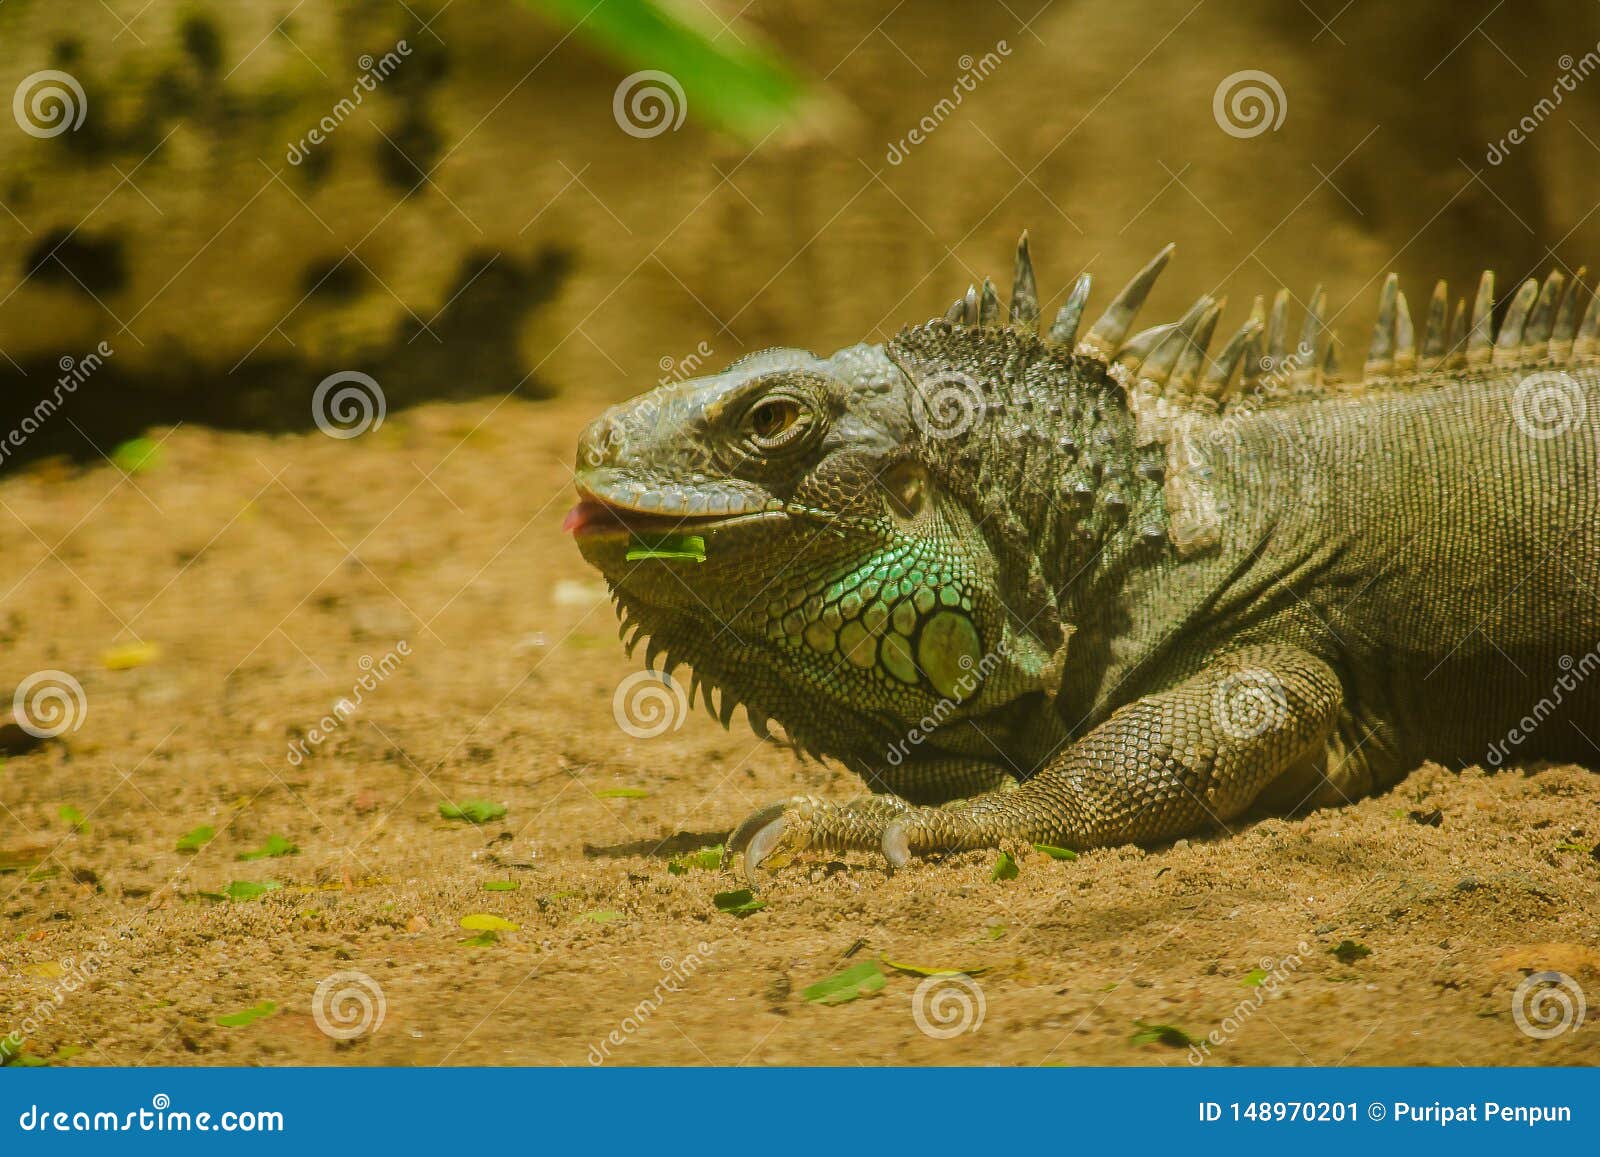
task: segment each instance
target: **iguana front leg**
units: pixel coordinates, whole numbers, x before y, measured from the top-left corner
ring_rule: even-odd
[[[991,847],[1006,841],[1041,843],[1077,848],[1169,839],[1238,816],[1278,775],[1322,757],[1343,702],[1335,672],[1320,660],[1294,647],[1258,646],[1233,652],[1173,688],[1146,696],[1121,709],[1014,790],[995,791],[943,808],[905,806],[872,815],[852,814],[849,847],[867,847],[868,829],[882,817],[880,845],[892,864],[904,864],[913,855]],[[828,814],[809,821],[813,841],[834,831]],[[751,851],[783,847],[782,828],[774,839],[753,838]]]

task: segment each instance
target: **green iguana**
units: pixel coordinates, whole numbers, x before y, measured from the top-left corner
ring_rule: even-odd
[[[759,735],[775,719],[799,752],[839,759],[875,792],[843,804],[801,796],[756,813],[729,840],[750,866],[776,866],[801,850],[881,849],[895,866],[918,854],[1030,842],[1074,848],[1163,841],[1261,809],[1278,813],[1353,800],[1388,786],[1421,763],[1593,758],[1600,735],[1600,548],[1600,301],[1576,275],[1522,283],[1495,326],[1494,276],[1484,273],[1471,311],[1435,287],[1418,347],[1410,311],[1390,274],[1360,383],[1340,381],[1319,287],[1292,349],[1286,291],[1262,301],[1214,359],[1207,353],[1222,304],[1204,296],[1178,321],[1130,335],[1134,317],[1172,248],[1141,270],[1080,339],[1089,276],[1080,278],[1045,334],[1025,234],[1007,316],[988,280],[929,323],[822,358],[791,348],[752,354],[715,375],[663,386],[605,412],[581,436],[572,529],[584,557],[608,579],[630,646],[648,636],[647,666],[684,661],[724,726],[741,703]],[[698,539],[690,550],[651,547],[672,534]]]

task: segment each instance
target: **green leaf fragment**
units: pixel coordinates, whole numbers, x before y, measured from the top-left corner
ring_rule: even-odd
[[[633,535],[630,540],[631,544],[625,556],[626,562],[652,559],[704,562],[706,558],[704,537],[696,535],[669,534],[658,536]]]
[[[888,980],[875,962],[866,961],[819,981],[803,990],[803,996],[808,1001],[828,1005],[842,1004],[881,990]]]
[[[1019,877],[1019,870],[1015,859],[1009,852],[1001,851],[991,873],[991,879],[995,881],[1013,880]]]
[[[119,444],[111,452],[110,459],[119,469],[128,474],[140,473],[152,469],[161,463],[161,449],[158,443],[148,438],[138,437]]]
[[[635,799],[646,798],[649,794],[648,790],[640,788],[628,787],[602,789],[592,793],[596,799]]]
[[[250,861],[268,858],[273,858],[298,853],[298,847],[286,838],[278,835],[270,835],[262,847],[251,851],[239,853],[236,858],[241,861]]]
[[[245,881],[232,881],[225,890],[225,895],[232,899],[245,901],[254,899],[269,892],[281,889],[283,885],[279,881],[270,879],[261,882]]]
[[[498,933],[492,930],[485,930],[475,936],[461,939],[457,942],[461,945],[471,947],[486,947],[498,943],[499,939]]]
[[[497,892],[507,892],[520,890],[520,882],[512,880],[492,880],[483,882],[483,890]]]
[[[1182,1029],[1175,1025],[1154,1023],[1149,1023],[1136,1019],[1133,1023],[1140,1029],[1129,1038],[1134,1045],[1141,1046],[1157,1043],[1170,1047],[1179,1048],[1192,1046],[1198,1042]]]
[[[75,806],[68,804],[62,804],[58,810],[58,817],[68,824],[76,831],[81,833],[88,830],[88,825],[85,815]]]
[[[603,924],[621,921],[626,919],[626,913],[614,910],[595,910],[582,913],[575,918],[580,921]]]
[[[1033,844],[1035,850],[1057,860],[1074,860],[1078,859],[1078,853],[1071,849],[1044,844]]]
[[[520,925],[507,919],[491,913],[473,913],[462,917],[459,922],[461,928],[470,931],[489,931],[498,932],[519,930]]]
[[[1245,986],[1256,987],[1260,987],[1270,974],[1267,970],[1260,968],[1255,968],[1246,973],[1241,981]]]
[[[750,889],[742,889],[714,894],[713,900],[715,907],[722,911],[741,917],[760,911],[767,906],[765,901],[757,900]]]
[[[672,861],[668,865],[669,874],[680,875],[687,873],[690,869],[715,870],[721,866],[725,856],[724,846],[720,844],[703,848]]]
[[[193,829],[179,838],[176,844],[176,851],[183,853],[193,853],[199,850],[213,839],[215,834],[213,827],[206,824]]]
[[[987,971],[987,966],[969,967],[937,967],[898,962],[881,957],[879,963],[892,969],[914,975],[927,977],[932,976],[964,975],[973,976],[979,975]]]
[[[234,1013],[222,1015],[216,1018],[216,1023],[224,1027],[245,1027],[258,1020],[271,1015],[277,1011],[277,1003],[270,1001],[263,1001]]]
[[[505,816],[507,812],[506,805],[482,799],[473,799],[457,804],[453,802],[440,802],[439,813],[444,819],[461,820],[477,824],[484,824]]]

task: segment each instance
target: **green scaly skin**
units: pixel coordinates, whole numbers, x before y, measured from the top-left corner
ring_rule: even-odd
[[[765,351],[714,375],[656,389],[601,415],[580,440],[576,537],[585,558],[607,578],[633,640],[647,638],[647,665],[687,663],[723,723],[741,703],[762,735],[774,719],[800,752],[836,759],[863,777],[873,794],[842,804],[801,796],[756,813],[731,838],[751,862],[774,866],[803,850],[881,849],[898,865],[914,855],[1023,842],[1071,847],[1158,842],[1233,820],[1253,807],[1280,812],[1349,801],[1387,787],[1427,758],[1450,764],[1591,758],[1600,728],[1600,574],[1600,380],[1590,315],[1573,354],[1578,304],[1514,305],[1491,366],[1485,306],[1466,352],[1429,332],[1425,373],[1413,369],[1409,316],[1379,352],[1377,381],[1353,389],[1301,373],[1294,390],[1255,384],[1255,322],[1240,332],[1250,396],[1238,399],[1230,362],[1207,398],[1168,356],[1113,358],[1127,325],[1103,320],[1082,344],[1059,320],[1051,341],[1034,334],[1031,265],[1014,298],[1012,325],[998,323],[991,293],[881,346],[858,345],[823,359],[798,350]],[[674,529],[705,538],[705,562],[625,558],[634,535]],[[1543,366],[1571,419],[1552,437],[1526,382]],[[1145,423],[1137,395],[1162,396],[1163,382],[1177,420]],[[1184,341],[1203,352],[1215,315]],[[1210,535],[1188,533],[1196,508]],[[1393,323],[1392,285],[1379,328]]]

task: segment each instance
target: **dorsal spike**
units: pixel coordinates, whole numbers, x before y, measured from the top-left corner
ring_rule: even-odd
[[[1421,352],[1425,363],[1436,365],[1438,359],[1443,357],[1447,349],[1448,301],[1448,288],[1446,280],[1439,280],[1434,287],[1429,303]]]
[[[1590,295],[1589,301],[1574,344],[1573,355],[1575,359],[1588,360],[1600,352],[1600,292],[1595,292]]]
[[[1115,362],[1137,371],[1144,361],[1170,332],[1176,328],[1176,323],[1164,323],[1139,332],[1128,339],[1117,352]]]
[[[734,712],[739,705],[739,700],[729,691],[723,689],[717,716],[724,729],[728,729]]]
[[[1364,380],[1386,377],[1393,371],[1394,354],[1395,324],[1398,295],[1398,275],[1391,271],[1385,278],[1380,293],[1379,306],[1363,371]]]
[[[1220,299],[1211,304],[1203,313],[1193,328],[1188,342],[1181,351],[1168,383],[1168,394],[1187,394],[1197,380],[1221,313],[1225,306],[1227,299]]]
[[[1266,336],[1267,356],[1275,367],[1281,364],[1287,355],[1289,293],[1287,288],[1280,288],[1274,296]]]
[[[966,297],[962,296],[958,298],[947,310],[943,317],[945,321],[954,325],[965,324]]]
[[[983,281],[980,293],[979,302],[978,324],[983,327],[998,324],[1000,316],[1000,305],[997,293],[991,280],[986,277]]]
[[[1457,302],[1451,321],[1446,351],[1441,364],[1452,368],[1464,365],[1466,360],[1467,326],[1467,308],[1465,298],[1460,298]]]
[[[1016,252],[1013,284],[1009,310],[1009,323],[1014,326],[1025,327],[1031,330],[1036,326],[1039,315],[1039,305],[1035,277],[1029,249],[1028,235],[1025,229],[1019,239]]]
[[[1129,282],[1110,304],[1105,312],[1093,325],[1081,344],[1080,351],[1109,362],[1131,327],[1134,318],[1146,299],[1151,288],[1170,259],[1175,247],[1169,243],[1142,269]]]
[[[1258,337],[1262,331],[1263,322],[1253,313],[1230,338],[1208,369],[1200,385],[1200,392],[1207,397],[1220,400],[1229,394],[1229,385],[1252,340]],[[1262,299],[1258,297],[1256,301],[1260,304]]]
[[[976,325],[979,315],[979,301],[978,288],[970,283],[963,300],[963,325]]]
[[[1562,298],[1561,304],[1557,312],[1550,340],[1549,355],[1555,362],[1565,362],[1571,357],[1585,294],[1588,292],[1585,280],[1587,269],[1580,265]]]
[[[1264,325],[1259,319],[1251,318],[1258,327],[1246,339],[1240,356],[1241,368],[1236,388],[1228,393],[1229,398],[1235,397],[1242,393],[1254,393],[1259,386],[1265,356]]]
[[[1414,327],[1404,291],[1396,293],[1396,302],[1394,341],[1394,370],[1396,374],[1407,374],[1415,371],[1417,356]]]
[[[1338,350],[1339,342],[1335,335],[1329,342],[1324,353],[1321,365],[1321,373],[1324,383],[1336,382],[1340,375],[1340,367]]]
[[[1326,309],[1326,294],[1322,286],[1317,284],[1308,299],[1306,316],[1302,325],[1300,337],[1292,356],[1293,366],[1291,381],[1297,388],[1304,389],[1316,384],[1320,359],[1318,355],[1324,327],[1322,319]]]
[[[1084,272],[1077,279],[1066,301],[1057,313],[1048,335],[1050,341],[1071,349],[1075,346],[1077,333],[1091,289],[1092,279],[1090,274]]]
[[[1326,309],[1326,294],[1322,285],[1317,284],[1308,299],[1307,310],[1296,352],[1299,357],[1315,365],[1317,360],[1316,352],[1320,348],[1323,328],[1322,318]]]
[[[1470,368],[1486,364],[1491,360],[1494,339],[1493,316],[1495,276],[1492,270],[1484,270],[1481,276],[1471,315],[1471,323],[1466,352],[1466,363]]]
[[[1184,350],[1189,347],[1200,324],[1206,313],[1214,304],[1213,298],[1202,295],[1155,347],[1145,360],[1139,374],[1140,380],[1162,384],[1166,383]]]
[[[746,705],[747,720],[752,731],[761,739],[775,742],[775,737],[771,734],[770,727],[771,720],[769,716],[758,708],[752,705]]]
[[[1566,278],[1560,271],[1552,271],[1547,277],[1540,291],[1534,307],[1529,317],[1522,336],[1522,349],[1525,357],[1542,356],[1547,352],[1548,343],[1554,330],[1555,316],[1565,285]]]
[[[1496,337],[1492,357],[1493,365],[1511,365],[1520,361],[1522,338],[1527,321],[1540,293],[1540,285],[1536,279],[1529,278],[1521,284],[1509,307]]]

